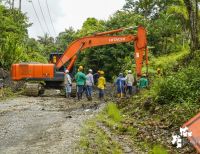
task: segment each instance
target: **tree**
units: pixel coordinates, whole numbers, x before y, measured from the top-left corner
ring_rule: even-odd
[[[189,26],[191,37],[191,49],[193,52],[199,49],[200,45],[199,47],[199,38],[198,34],[199,34],[198,16],[199,11],[198,6],[198,0],[184,0],[184,2],[186,6],[189,17],[189,25],[191,26]]]
[[[56,44],[57,48],[61,51],[64,51],[70,43],[71,43],[77,38],[76,34],[77,35],[75,30],[71,27],[69,29],[65,29],[65,31],[60,33],[59,34],[56,39]]]

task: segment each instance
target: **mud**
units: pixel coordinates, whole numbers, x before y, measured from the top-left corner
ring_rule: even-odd
[[[80,130],[85,120],[86,120],[92,117],[102,109],[104,105],[97,100],[94,100],[90,102],[86,100],[86,98],[80,101],[73,99],[68,99],[61,97],[56,96],[44,97],[30,97],[20,96],[20,97],[4,101],[0,101],[0,154],[35,154],[52,153],[56,154],[65,153],[75,153],[76,149],[75,148],[80,138]]]

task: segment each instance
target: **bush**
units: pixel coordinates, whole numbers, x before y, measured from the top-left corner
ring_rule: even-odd
[[[155,95],[155,101],[161,104],[174,103],[181,103],[191,101],[191,102],[195,102],[199,101],[200,91],[199,89],[200,85],[200,76],[199,78],[200,73],[200,69],[195,67],[190,67],[184,69],[178,73],[176,75],[175,73],[170,76],[160,79],[153,87],[156,92]]]

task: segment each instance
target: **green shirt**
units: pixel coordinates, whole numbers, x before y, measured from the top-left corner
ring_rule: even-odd
[[[78,72],[75,76],[76,84],[79,85],[84,85],[86,80],[86,75],[84,73],[80,72]]]
[[[139,88],[146,88],[148,85],[148,80],[146,78],[142,77],[139,81]]]

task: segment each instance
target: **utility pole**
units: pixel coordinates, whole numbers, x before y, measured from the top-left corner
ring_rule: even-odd
[[[19,0],[19,9],[21,12],[21,4],[22,0]]]

